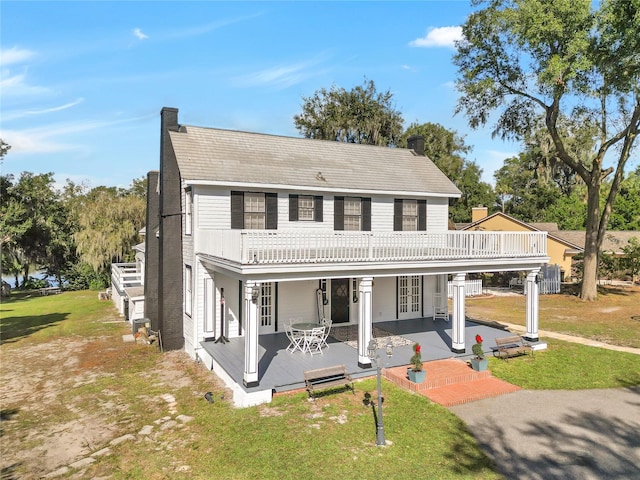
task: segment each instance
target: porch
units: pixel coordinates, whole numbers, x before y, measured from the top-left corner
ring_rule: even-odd
[[[245,339],[241,337],[231,339],[226,343],[211,341],[205,341],[200,344],[204,351],[199,357],[211,370],[224,371],[227,381],[231,381],[248,396],[260,392],[283,392],[305,388],[303,371],[341,364],[345,365],[348,373],[355,379],[375,375],[375,367],[361,368],[358,364],[358,352],[351,342],[337,340],[332,329],[332,335],[328,338],[329,348],[324,349],[321,355],[311,355],[298,351],[291,353],[286,350],[289,341],[284,332],[259,336],[259,345],[258,386],[248,388],[243,385],[243,377],[245,353]],[[466,320],[464,329],[466,352],[458,354],[452,353],[452,326],[450,322],[428,318],[388,321],[374,323],[374,337],[378,338],[386,332],[390,333],[395,344],[392,357],[385,361],[385,368],[389,368],[407,365],[412,354],[412,346],[416,341],[422,345],[422,357],[424,362],[452,358],[464,359],[471,356],[471,347],[475,342],[475,337],[477,333],[483,337],[485,350],[490,354],[495,338],[506,336],[504,330]],[[384,341],[380,341],[378,346],[383,349],[380,353],[384,356]],[[334,329],[343,327],[333,325]]]

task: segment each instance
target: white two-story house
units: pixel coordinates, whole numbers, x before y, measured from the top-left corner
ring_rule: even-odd
[[[234,400],[239,406],[269,401],[275,385],[263,384],[264,372],[276,360],[295,366],[306,359],[301,352],[269,351],[267,339],[282,334],[283,323],[292,319],[316,322],[321,315],[331,318],[334,326],[351,325],[357,332],[357,348],[351,348],[354,364],[363,369],[372,367],[366,349],[376,322],[429,318],[436,307],[447,307],[447,282],[450,277],[454,285],[450,322],[449,353],[462,354],[471,348],[465,340],[464,280],[468,272],[527,271],[527,338],[538,340],[538,293],[535,278],[542,264],[547,263],[545,232],[463,232],[448,229],[448,203],[461,194],[452,182],[425,156],[422,137],[410,138],[410,149],[379,147],[179,125],[177,109],[163,108],[161,115],[160,171],[149,173],[145,274],[145,316],[151,319],[152,328],[160,330],[165,348],[183,348],[192,357],[208,364],[234,391]],[[330,362],[340,349],[331,347],[322,353],[323,362]]]

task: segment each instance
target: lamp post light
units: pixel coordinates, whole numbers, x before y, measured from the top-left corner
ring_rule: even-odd
[[[376,446],[385,446],[386,444],[384,430],[382,406],[383,399],[382,395],[381,378],[382,360],[379,354],[377,354],[377,344],[375,340],[371,339],[368,345],[367,353],[369,358],[373,363],[375,362],[377,369],[377,381],[378,401],[378,405],[376,419],[377,426],[376,435]],[[393,345],[389,342],[386,346],[386,353],[388,358],[391,358],[393,351]]]

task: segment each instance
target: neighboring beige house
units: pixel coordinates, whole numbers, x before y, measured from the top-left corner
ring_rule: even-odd
[[[584,232],[582,232],[581,243],[574,241],[574,236],[577,241],[578,235],[564,236],[563,233],[579,233],[577,232],[559,232],[556,223],[526,223],[500,212],[489,215],[487,207],[474,207],[472,211],[472,224],[458,224],[458,229],[465,231],[514,231],[537,232],[544,231],[548,232],[546,238],[546,249],[550,265],[559,265],[563,275],[562,281],[570,280],[572,258],[583,251],[584,241]]]

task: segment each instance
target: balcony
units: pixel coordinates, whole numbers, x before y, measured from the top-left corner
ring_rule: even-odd
[[[420,261],[453,261],[481,259],[546,259],[546,232],[485,232],[449,231],[437,233],[415,232],[357,232],[317,230],[278,231],[258,230],[207,230],[198,232],[195,245],[196,252],[241,265],[260,264],[328,264],[362,262],[382,263]]]
[[[138,287],[143,286],[143,272],[141,271],[136,263],[113,263],[111,266],[111,273],[112,285],[117,287],[120,291],[124,291],[125,288]]]

